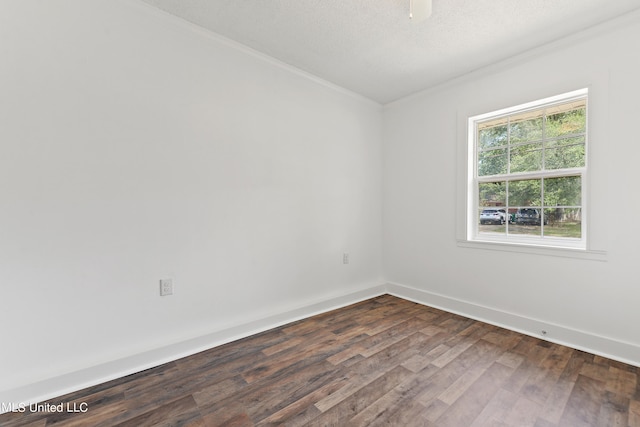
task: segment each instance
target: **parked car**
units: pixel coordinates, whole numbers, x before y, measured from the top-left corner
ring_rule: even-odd
[[[539,209],[532,208],[522,208],[518,209],[515,215],[515,224],[527,224],[540,225],[542,216]],[[544,220],[544,224],[547,226],[548,220],[545,216]]]
[[[485,208],[480,215],[480,224],[504,224],[507,219],[507,214],[505,209],[497,208]]]

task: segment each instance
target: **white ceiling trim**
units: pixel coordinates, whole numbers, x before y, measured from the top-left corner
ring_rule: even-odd
[[[382,107],[380,103],[349,89],[331,82],[259,51],[243,44],[206,29],[200,26],[156,7],[141,0],[133,0],[133,4],[138,7],[146,13],[151,15],[169,25],[174,25],[199,35],[217,45],[221,45],[252,57],[288,72],[311,81],[332,90],[354,98],[358,100],[375,106]],[[119,0],[131,6],[131,0]]]
[[[640,9],[638,9],[588,28],[537,47],[528,50],[505,59],[452,78],[435,86],[419,91],[407,96],[382,105],[384,109],[393,108],[417,98],[423,97],[481,77],[497,73],[517,66],[543,55],[564,49],[614,31],[620,30],[640,22]]]
[[[410,0],[239,0],[141,0],[218,34],[327,81],[385,104],[476,70],[630,12],[640,8],[640,0],[433,0],[433,15],[421,23],[412,23],[408,16]]]
[[[433,16],[419,24],[412,24],[408,16],[409,0],[270,0],[133,0],[167,17],[216,42],[241,51],[322,85],[356,97],[372,100],[378,105],[385,105],[484,69],[489,69],[513,58],[523,58],[540,48],[547,49],[557,41],[599,26],[605,22],[640,11],[640,0],[528,0],[522,3],[511,0],[433,0]]]

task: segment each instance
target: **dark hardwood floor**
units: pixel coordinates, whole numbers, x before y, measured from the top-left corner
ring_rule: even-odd
[[[385,295],[290,324],[145,371],[51,400],[51,404],[70,404],[72,408],[87,408],[85,413],[8,413],[0,416],[0,426],[10,426],[254,426],[284,425],[291,426],[518,426],[640,426],[640,399],[639,368],[537,339],[390,296]]]

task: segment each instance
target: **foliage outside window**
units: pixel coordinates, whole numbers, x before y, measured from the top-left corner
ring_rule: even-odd
[[[484,240],[566,247],[586,248],[585,212],[584,205],[587,139],[587,90],[581,90],[557,97],[497,112],[474,117],[469,120],[470,130],[470,146],[473,150],[469,192],[470,208],[469,213],[469,236],[471,240]]]

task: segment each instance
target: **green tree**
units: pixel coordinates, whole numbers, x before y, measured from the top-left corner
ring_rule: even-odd
[[[500,182],[479,183],[479,206],[483,207],[490,206],[506,206],[506,184],[505,180]]]

